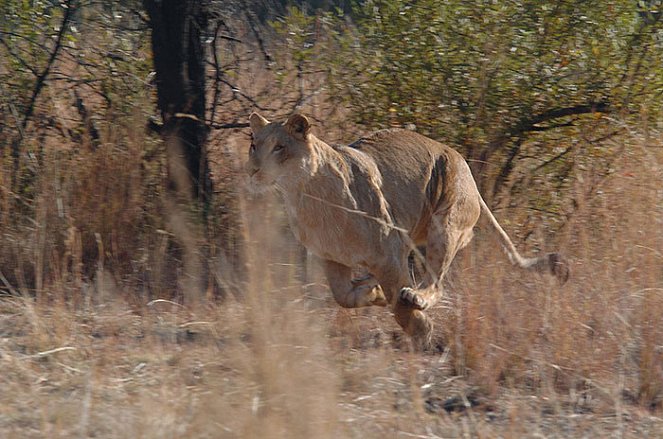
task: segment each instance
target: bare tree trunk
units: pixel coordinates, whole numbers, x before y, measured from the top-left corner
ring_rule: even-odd
[[[211,205],[212,187],[205,143],[209,134],[205,119],[205,57],[202,35],[207,23],[207,2],[195,0],[142,0],[150,21],[154,67],[156,72],[157,102],[163,121],[159,129],[165,143],[168,162],[168,191],[164,198],[164,205],[169,229],[183,250],[182,266],[183,272],[179,280],[181,292],[185,301],[199,302],[205,295],[208,277],[207,254],[209,250],[203,239],[207,232],[207,216]],[[192,210],[201,213],[198,218],[190,216]]]
[[[189,173],[191,196],[202,204],[204,216],[208,211],[212,190],[212,184],[210,176],[205,144],[209,132],[205,122],[205,56],[202,38],[202,33],[207,24],[207,2],[194,0],[144,0],[144,4],[149,16],[152,35],[152,46],[157,88],[158,105],[164,123],[161,133],[164,138],[177,138],[181,143],[186,169]],[[178,193],[184,189],[175,187],[177,183],[176,178],[171,178],[171,189]]]

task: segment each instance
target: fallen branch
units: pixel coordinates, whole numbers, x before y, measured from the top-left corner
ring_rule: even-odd
[[[26,359],[43,358],[53,354],[65,351],[73,351],[77,350],[77,348],[69,346],[64,346],[66,347],[61,347],[52,349],[34,354],[21,357],[21,359]]]
[[[229,129],[244,128],[249,127],[249,123],[247,122],[240,122],[236,123],[232,123],[220,124],[214,123],[210,125],[210,128],[215,129]]]

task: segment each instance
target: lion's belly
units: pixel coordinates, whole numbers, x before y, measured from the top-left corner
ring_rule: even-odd
[[[366,223],[365,219],[352,221],[347,217],[354,214],[348,212],[324,215],[324,213],[311,217],[300,215],[288,209],[291,228],[295,236],[307,249],[320,258],[334,261],[349,266],[366,265],[371,257],[371,253],[380,250],[379,245],[384,238],[378,227]]]

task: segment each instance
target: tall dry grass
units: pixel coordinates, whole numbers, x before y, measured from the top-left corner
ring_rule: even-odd
[[[552,239],[545,231],[546,219],[537,212],[519,208],[498,210],[497,215],[524,252],[560,248],[572,261],[572,278],[563,288],[548,279],[513,271],[494,240],[480,224],[474,242],[456,258],[444,301],[432,311],[436,322],[436,349],[423,353],[414,352],[387,310],[380,309],[342,310],[335,305],[316,264],[306,258],[289,233],[277,198],[242,199],[248,262],[242,294],[219,301],[182,302],[183,251],[169,231],[160,197],[164,164],[161,158],[137,160],[151,141],[130,125],[112,132],[96,151],[52,152],[35,184],[36,199],[30,218],[17,222],[2,215],[2,287],[7,291],[0,300],[0,436],[10,438],[45,437],[515,437],[660,437],[663,433],[662,407],[663,389],[663,178],[661,146],[634,134],[622,139],[630,147],[608,176],[578,169],[574,186],[562,196],[574,198],[577,207]],[[520,225],[537,222],[532,239]],[[241,138],[235,151],[231,140],[228,154],[240,154]],[[2,177],[3,195],[10,191]]]

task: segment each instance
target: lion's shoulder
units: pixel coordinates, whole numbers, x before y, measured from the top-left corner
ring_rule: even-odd
[[[386,144],[396,139],[403,140],[411,139],[413,133],[414,132],[399,128],[390,128],[376,131],[361,137],[348,145],[347,147],[360,150],[364,147],[368,145],[372,146]]]

